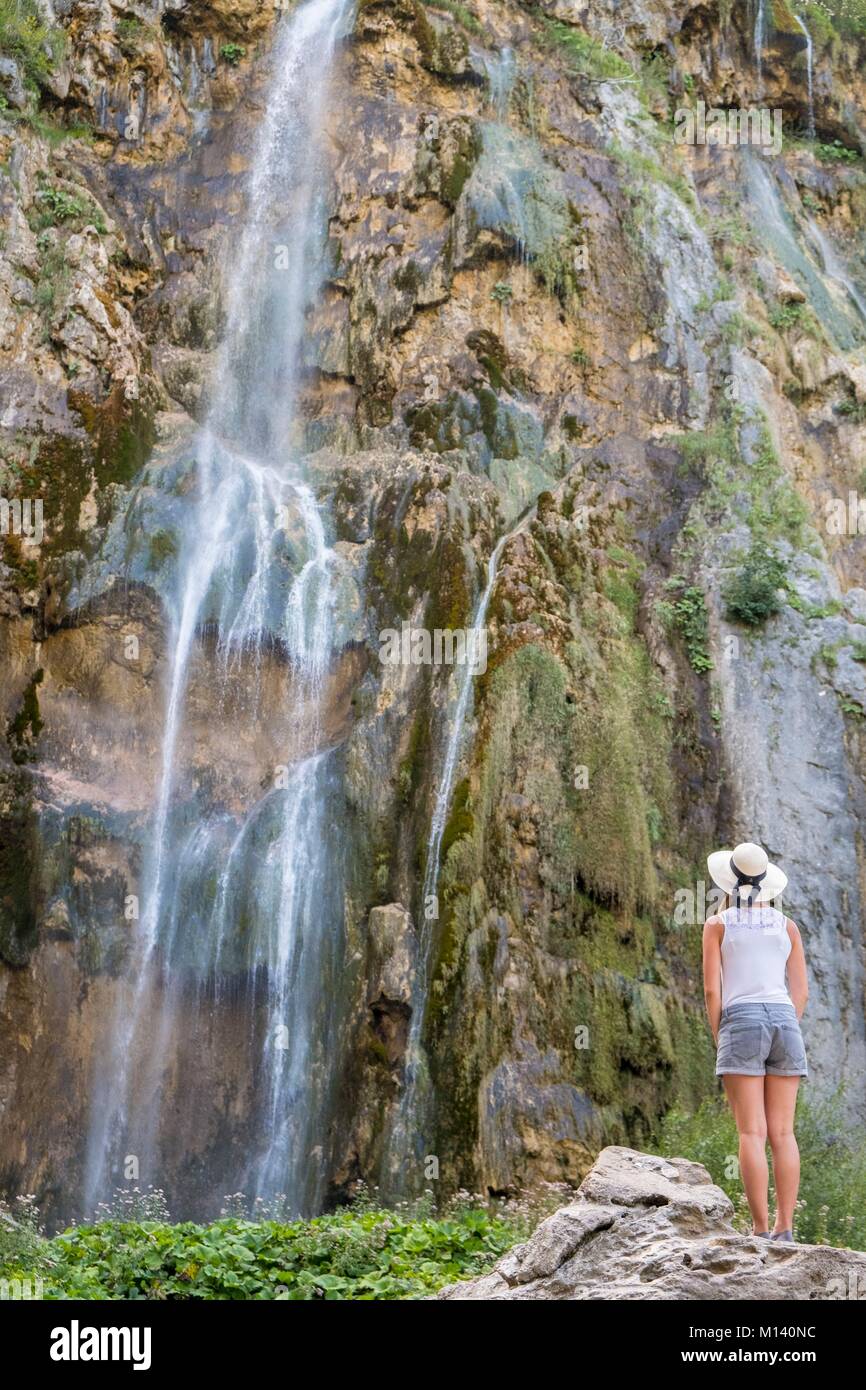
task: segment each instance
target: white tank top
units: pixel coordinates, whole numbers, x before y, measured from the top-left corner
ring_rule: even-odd
[[[786,967],[791,948],[786,915],[774,908],[762,906],[754,908],[728,908],[718,914],[724,922],[724,933],[721,948],[722,982],[722,1008],[739,1003],[788,1004],[792,1002],[786,983]]]

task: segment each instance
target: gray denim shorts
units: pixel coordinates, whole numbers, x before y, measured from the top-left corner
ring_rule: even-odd
[[[743,1003],[729,1006],[722,1011],[717,1052],[716,1074],[808,1076],[805,1048],[794,1005]]]

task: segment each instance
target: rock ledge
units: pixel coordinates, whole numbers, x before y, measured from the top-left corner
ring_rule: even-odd
[[[701,1165],[679,1158],[668,1159],[612,1145],[602,1151],[573,1201],[545,1220],[526,1243],[510,1251],[489,1274],[446,1287],[435,1296],[440,1299],[525,1300],[825,1300],[866,1296],[866,1254],[831,1247],[776,1243],[735,1232],[731,1223],[733,1205]]]

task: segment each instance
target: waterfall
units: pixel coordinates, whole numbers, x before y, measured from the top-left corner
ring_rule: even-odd
[[[758,79],[758,96],[763,95],[763,53],[767,29],[766,22],[766,0],[758,0],[754,32],[754,44],[756,64]]]
[[[820,257],[824,274],[842,288],[855,308],[864,326],[866,326],[866,298],[858,288],[826,235],[811,216],[805,219],[807,235],[817,250]]]
[[[89,1211],[118,1184],[120,1155],[147,1155],[158,1174],[162,1071],[175,1017],[191,1005],[187,977],[197,980],[192,1006],[206,1012],[208,988],[218,998],[225,977],[246,980],[250,1039],[258,1051],[255,1113],[248,1122],[246,1169],[237,1176],[257,1196],[283,1195],[299,1213],[318,1205],[324,1180],[323,1148],[329,1090],[335,1071],[334,1017],[341,965],[342,895],[331,806],[339,781],[320,718],[331,658],[337,644],[334,611],[340,564],[327,539],[327,526],[296,457],[296,402],[307,311],[317,297],[324,269],[325,221],[322,134],[333,57],[352,0],[306,0],[277,29],[264,116],[248,178],[246,220],[231,258],[224,333],[210,395],[212,404],[195,446],[195,500],[185,519],[167,649],[170,655],[158,794],[142,884],[142,912],[127,982],[93,1099],[84,1190]],[[276,654],[286,674],[289,702],[284,768],[251,807],[205,809],[180,777],[191,672],[206,658],[204,635],[216,634],[210,646],[216,703],[224,720],[256,721],[262,665]]]
[[[507,120],[508,109],[516,73],[514,50],[509,46],[504,46],[495,57],[485,53],[481,57],[488,83],[488,100],[498,122],[503,123]]]
[[[743,167],[748,200],[757,232],[776,258],[803,287],[820,320],[843,351],[862,345],[866,324],[866,301],[830,242],[813,217],[800,207],[794,212],[786,205],[771,166],[752,151],[746,151]]]
[[[435,926],[438,916],[438,890],[442,844],[464,741],[465,727],[471,704],[475,672],[468,659],[458,674],[456,696],[447,715],[448,728],[426,849],[425,868],[421,898],[421,924],[417,936],[416,966],[412,991],[412,1009],[407,1043],[404,1084],[386,1155],[382,1181],[387,1190],[394,1184],[401,1193],[412,1189],[413,1183],[406,1178],[405,1167],[413,1156],[420,1166],[423,1160],[430,1095],[430,1082],[426,1058],[421,1041],[431,980]],[[534,507],[522,515],[514,526],[501,536],[488,560],[485,585],[477,603],[472,622],[471,640],[467,641],[467,652],[480,651],[478,639],[485,627],[490,602],[495,588],[501,556],[506,546],[534,515]]]
[[[796,21],[806,38],[807,50],[807,72],[809,113],[807,134],[809,138],[814,140],[816,135],[814,103],[813,43],[810,31],[801,17],[795,14]]]

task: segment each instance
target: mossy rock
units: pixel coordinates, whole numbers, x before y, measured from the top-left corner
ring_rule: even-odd
[[[27,462],[20,466],[22,492],[42,499],[46,536],[42,551],[48,557],[81,548],[84,539],[79,528],[80,506],[95,485],[99,524],[109,520],[111,484],[128,484],[142,468],[151,454],[155,436],[153,409],[148,400],[128,402],[118,386],[101,402],[84,392],[69,390],[69,406],[82,424],[79,435],[54,433],[38,439]]]
[[[482,430],[482,417],[477,404],[469,397],[455,390],[440,400],[419,402],[408,407],[404,416],[409,432],[410,443],[415,448],[441,454],[462,448],[468,439]]]
[[[40,845],[38,818],[33,802],[33,789],[30,775],[24,770],[10,773],[0,772],[0,956],[7,964],[19,967],[27,964],[37,939],[37,888]]]
[[[771,0],[771,26],[773,31],[782,34],[796,36],[805,42],[805,37],[793,11],[786,0]]]
[[[38,687],[43,682],[44,672],[39,667],[25,688],[19,710],[9,722],[7,728],[7,741],[9,745],[13,762],[20,764],[35,760],[37,743],[43,727],[38,696]]]

